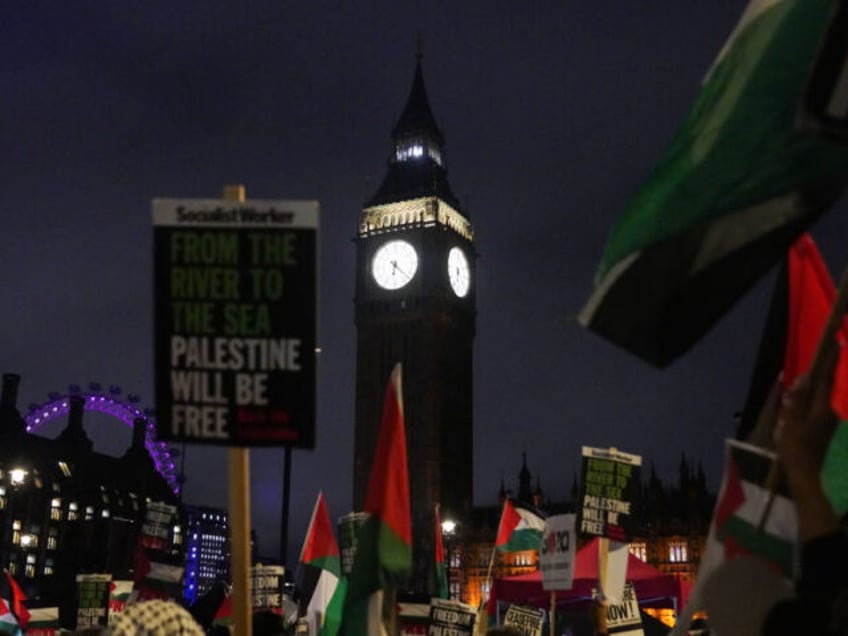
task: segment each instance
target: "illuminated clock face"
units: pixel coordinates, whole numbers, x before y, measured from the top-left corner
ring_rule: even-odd
[[[379,247],[373,256],[372,265],[372,275],[376,283],[384,289],[393,290],[402,288],[412,280],[418,268],[418,254],[411,244],[402,240],[392,240]]]
[[[470,272],[467,259],[461,248],[454,247],[449,251],[447,264],[450,284],[455,294],[459,297],[465,297],[468,293],[470,285]]]

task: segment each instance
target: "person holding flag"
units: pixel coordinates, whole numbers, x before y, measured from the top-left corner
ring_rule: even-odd
[[[837,424],[837,417],[832,405],[831,392],[840,349],[832,342],[823,355],[823,377],[819,380],[813,372],[802,375],[784,398],[775,437],[779,460],[787,478],[789,488],[798,508],[798,531],[801,544],[801,575],[795,586],[797,598],[777,604],[766,617],[761,634],[767,636],[801,633],[831,635],[848,633],[848,582],[844,575],[848,568],[848,539],[822,485],[820,474],[826,451]]]

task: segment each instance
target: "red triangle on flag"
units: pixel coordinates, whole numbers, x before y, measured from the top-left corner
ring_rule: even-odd
[[[299,560],[303,563],[309,563],[329,557],[339,557],[340,553],[333,531],[323,492],[319,492],[318,496],[307,531]]]

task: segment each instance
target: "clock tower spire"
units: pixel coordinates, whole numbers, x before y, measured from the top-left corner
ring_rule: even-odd
[[[460,522],[470,513],[472,502],[472,452],[473,430],[472,358],[476,311],[474,276],[476,260],[471,222],[448,184],[444,155],[445,140],[431,109],[424,82],[421,55],[417,56],[411,90],[404,108],[391,131],[392,144],[386,175],[376,192],[363,205],[355,241],[357,257],[355,304],[357,347],[354,459],[354,507],[360,511],[364,503],[380,421],[386,383],[394,364],[401,361],[412,515],[414,572],[409,591],[432,594],[434,505],[441,504],[441,518]]]

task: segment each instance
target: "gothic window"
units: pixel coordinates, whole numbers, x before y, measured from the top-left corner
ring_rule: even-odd
[[[669,561],[675,563],[680,563],[688,561],[687,548],[687,544],[683,541],[670,541],[668,545],[669,547]]]
[[[629,552],[641,560],[647,562],[647,546],[645,542],[635,542],[629,544]]]

